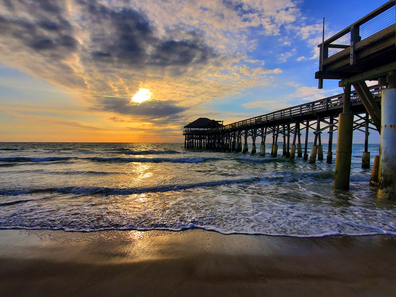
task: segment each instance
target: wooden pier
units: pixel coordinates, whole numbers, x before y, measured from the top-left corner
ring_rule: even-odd
[[[185,149],[198,149],[248,153],[248,138],[252,143],[250,154],[256,154],[256,138],[261,137],[260,150],[260,155],[265,156],[265,147],[268,137],[272,137],[272,158],[277,156],[276,144],[283,142],[282,154],[294,159],[296,150],[299,156],[308,161],[308,137],[310,130],[315,134],[314,144],[317,148],[319,161],[323,159],[323,152],[321,148],[322,139],[321,134],[327,130],[329,135],[328,144],[327,162],[332,164],[332,154],[333,132],[338,131],[338,115],[343,112],[344,98],[344,93],[333,96],[266,114],[225,125],[218,121],[200,118],[184,127],[185,143]],[[368,115],[360,98],[356,92],[351,92],[350,108],[355,117],[353,129],[363,131],[366,135],[366,151],[368,151],[368,141],[369,129],[377,130],[375,125]],[[379,105],[381,99],[381,92],[386,86],[375,86],[370,89],[373,97]],[[316,154],[309,159],[312,163],[316,161]],[[301,141],[302,132],[305,132],[304,145]],[[365,167],[369,166],[366,161]]]
[[[370,167],[370,154],[368,150],[368,141],[369,129],[377,130],[381,135],[380,155],[375,159],[372,177],[372,183],[379,185],[378,197],[396,200],[396,43],[395,0],[391,0],[372,12],[333,36],[320,44],[319,71],[314,75],[319,81],[319,88],[323,88],[323,80],[328,79],[337,79],[344,92],[339,95],[333,96],[225,125],[218,121],[202,118],[186,126],[184,132],[186,149],[205,149],[248,153],[248,137],[252,140],[251,154],[256,154],[256,138],[261,136],[260,155],[265,155],[266,138],[272,136],[271,157],[278,157],[278,142],[283,141],[282,155],[293,159],[297,150],[297,156],[312,163],[323,159],[322,132],[329,131],[328,143],[327,162],[332,163],[333,132],[337,131],[337,145],[334,188],[348,190],[349,186],[353,131],[359,130],[365,133],[365,148],[362,158],[362,167],[366,168]],[[311,130],[314,134],[314,142],[311,148],[311,154],[308,159],[308,135]],[[376,81],[377,86],[369,88],[365,81]],[[301,132],[305,132],[304,145],[301,141]]]

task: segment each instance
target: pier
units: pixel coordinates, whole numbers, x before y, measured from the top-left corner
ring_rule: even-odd
[[[323,160],[322,133],[328,130],[328,149],[326,160],[329,164],[333,162],[332,150],[333,138],[333,133],[338,130],[339,116],[343,111],[345,94],[340,94],[299,105],[243,120],[226,125],[220,124],[223,122],[204,118],[200,118],[184,127],[185,141],[184,145],[186,149],[199,149],[247,153],[254,154],[258,153],[265,157],[265,146],[267,141],[272,139],[271,156],[278,157],[278,142],[283,142],[282,155],[292,158],[299,157],[314,164],[317,160]],[[377,130],[376,126],[366,111],[364,105],[356,91],[350,93],[349,107],[354,117],[352,129],[362,131],[365,135],[365,152],[361,166],[368,169],[370,157],[368,149],[369,130]],[[380,105],[382,92],[387,86],[376,86],[369,88],[375,101]],[[308,137],[310,131],[314,133],[314,146],[311,150],[311,156],[308,157]],[[260,149],[256,148],[257,138],[261,138]],[[248,138],[253,143],[249,152]]]
[[[326,157],[326,163],[333,163],[332,147],[333,143],[333,133],[337,131],[337,144],[334,188],[344,190],[349,189],[353,131],[358,130],[365,133],[365,147],[362,158],[362,168],[370,168],[370,155],[368,148],[369,130],[375,130],[381,134],[380,153],[375,158],[371,183],[379,186],[378,198],[396,199],[396,55],[395,0],[391,0],[372,12],[320,44],[319,69],[314,75],[319,81],[318,87],[322,88],[325,79],[337,79],[343,90],[342,94],[336,95],[225,125],[220,121],[200,118],[186,126],[184,131],[185,139],[184,145],[186,149],[201,149],[236,152],[265,155],[267,139],[271,140],[271,157],[277,157],[279,153],[278,142],[283,142],[282,155],[291,159],[302,158],[311,164],[324,159],[322,143],[322,132],[328,131],[328,149]],[[308,157],[308,137],[311,130],[314,134],[314,141]],[[368,87],[365,81],[374,81],[378,83],[373,87]],[[261,138],[259,151],[256,145],[257,137]],[[252,145],[249,152],[248,139],[251,139]],[[393,13],[393,18],[389,18]]]

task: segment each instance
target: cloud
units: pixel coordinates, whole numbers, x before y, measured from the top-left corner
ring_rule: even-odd
[[[299,86],[295,92],[288,95],[287,98],[290,99],[297,99],[307,101],[314,101],[323,98],[338,94],[340,92],[339,89],[335,89],[329,90],[319,89],[316,87]]]
[[[243,107],[250,109],[256,108],[260,108],[269,112],[270,112],[286,108],[292,106],[286,102],[285,102],[282,100],[265,100],[263,101],[259,101],[251,102],[243,104]]]
[[[100,100],[97,107],[93,108],[98,110],[115,112],[124,115],[129,115],[146,116],[152,118],[161,118],[166,117],[177,114],[186,110],[186,108],[179,107],[175,105],[175,102],[169,101],[164,102],[160,101],[149,100],[139,104],[131,103],[129,99],[119,98],[111,98],[107,97]]]
[[[81,99],[90,104],[92,111],[108,112],[107,118],[134,117],[156,124],[167,125],[186,119],[195,107],[202,103],[240,93],[246,88],[271,84],[274,75],[282,72],[281,68],[265,69],[263,60],[254,60],[247,53],[258,45],[257,38],[250,38],[250,30],[257,27],[262,35],[277,35],[283,27],[298,20],[300,13],[295,0],[248,0],[244,1],[234,0],[227,1],[217,0],[187,1],[171,0],[163,1],[113,0],[109,1],[95,0],[20,0],[16,1],[4,0],[0,3],[0,60],[5,63],[49,82],[75,91]],[[140,88],[148,88],[153,94],[153,99],[141,105],[131,105],[127,99]]]
[[[296,50],[295,48],[291,50],[291,51],[283,53],[278,56],[278,61],[279,61],[283,63],[287,62],[287,60],[296,54]]]

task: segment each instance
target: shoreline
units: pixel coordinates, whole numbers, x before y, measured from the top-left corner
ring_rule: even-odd
[[[0,296],[215,296],[341,296],[393,296],[396,289],[396,237],[388,235],[352,236],[333,236],[309,238],[257,235],[225,235],[211,231],[194,229],[177,232],[171,231],[120,231],[74,232],[39,230],[0,230]]]

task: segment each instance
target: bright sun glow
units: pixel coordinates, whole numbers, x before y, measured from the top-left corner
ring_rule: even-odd
[[[141,89],[132,97],[132,101],[139,103],[141,103],[145,101],[149,100],[152,94],[149,90],[150,89]]]

